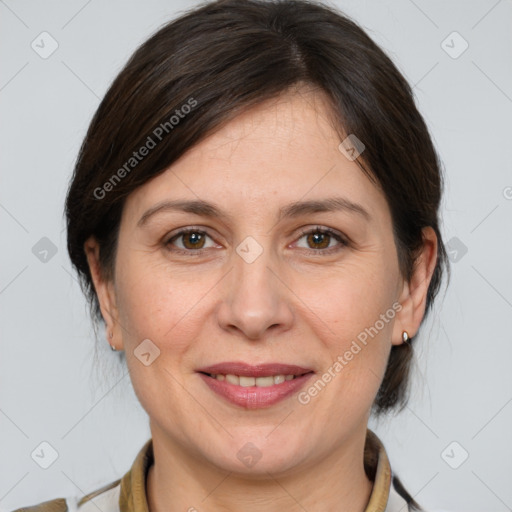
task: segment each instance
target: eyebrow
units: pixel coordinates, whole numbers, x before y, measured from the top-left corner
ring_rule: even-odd
[[[306,214],[322,212],[327,212],[344,211],[358,214],[368,221],[371,221],[371,216],[367,210],[361,205],[342,197],[332,197],[324,199],[318,200],[297,201],[280,208],[279,213],[278,222],[285,218],[294,218]],[[232,218],[229,214],[223,211],[215,204],[202,200],[171,200],[160,203],[149,209],[142,215],[137,224],[138,228],[142,226],[152,217],[158,213],[170,211],[180,211],[194,214],[205,217],[222,219],[224,221],[228,221]]]

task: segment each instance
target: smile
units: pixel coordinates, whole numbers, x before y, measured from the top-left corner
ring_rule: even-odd
[[[261,377],[239,376],[231,374],[211,374],[199,372],[198,374],[209,389],[222,398],[232,404],[247,409],[258,409],[270,407],[293,395],[299,391],[314,374],[314,372],[310,372],[302,375],[278,375]]]

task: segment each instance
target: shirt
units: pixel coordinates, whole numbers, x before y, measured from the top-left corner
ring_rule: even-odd
[[[55,499],[31,506],[18,509],[12,512],[99,512],[149,512],[146,491],[146,480],[149,468],[154,463],[152,438],[150,438],[144,445],[137,455],[131,468],[123,477],[80,498],[73,496]],[[398,493],[390,466],[389,460],[383,445],[376,435],[368,429],[365,448],[365,466],[374,474],[372,491],[365,512],[413,512],[410,504]]]

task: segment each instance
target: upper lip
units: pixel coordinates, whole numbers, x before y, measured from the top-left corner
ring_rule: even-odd
[[[195,371],[216,375],[221,374],[227,375],[228,374],[240,376],[255,377],[262,377],[280,375],[301,375],[312,372],[312,369],[294,365],[275,363],[259,364],[254,366],[243,362],[222,362],[217,364],[201,368]]]

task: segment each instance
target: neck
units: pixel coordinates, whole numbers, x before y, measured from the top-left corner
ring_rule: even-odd
[[[249,512],[265,510],[269,512],[287,511],[296,512],[320,510],[327,512],[344,512],[365,511],[373,486],[366,476],[363,463],[366,432],[360,432],[334,449],[326,456],[293,471],[252,478],[246,475],[223,471],[207,462],[200,460],[186,452],[183,447],[159,435],[159,431],[155,428],[152,433],[154,453],[154,463],[149,469],[146,485],[149,512],[201,511],[207,509],[212,512],[240,511]]]

